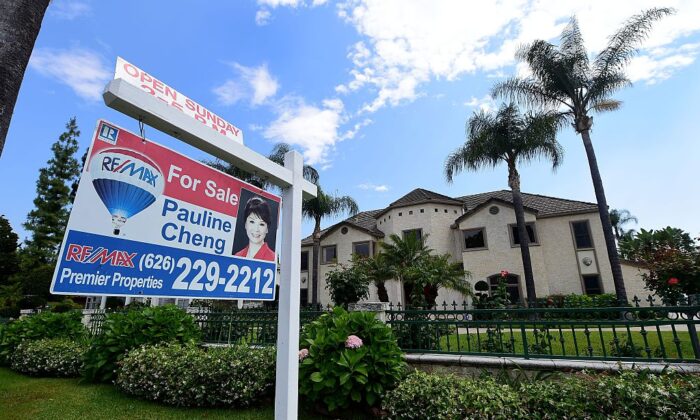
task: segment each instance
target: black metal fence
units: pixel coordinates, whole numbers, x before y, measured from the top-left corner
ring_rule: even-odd
[[[433,309],[409,308],[391,305],[386,314],[387,323],[394,331],[400,347],[406,352],[545,358],[638,361],[700,362],[700,347],[698,343],[697,326],[700,322],[700,306],[656,306],[640,307],[639,302],[634,306],[583,308],[541,308],[471,309],[467,305],[445,304]]]

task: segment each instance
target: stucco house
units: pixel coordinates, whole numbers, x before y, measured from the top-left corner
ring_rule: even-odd
[[[401,235],[414,234],[424,238],[426,245],[439,254],[450,254],[454,262],[462,262],[465,269],[471,273],[469,280],[474,288],[488,293],[496,286],[501,270],[509,271],[508,289],[511,299],[523,301],[525,292],[522,264],[511,193],[508,189],[452,198],[426,189],[417,188],[382,209],[361,212],[321,231],[319,271],[319,300],[323,305],[331,303],[325,281],[326,275],[340,263],[349,263],[353,254],[373,255],[381,250],[380,243],[393,234]],[[613,281],[596,204],[540,195],[523,193],[523,197],[537,297],[553,294],[589,294],[614,293]],[[301,303],[311,302],[311,276],[313,240],[310,236],[302,240],[301,265]],[[638,267],[623,263],[623,273],[628,296],[645,295]],[[404,303],[401,286],[393,280],[386,283],[390,301]],[[466,298],[453,291],[441,288],[437,301],[462,302]],[[375,287],[371,284],[369,301],[379,301]]]

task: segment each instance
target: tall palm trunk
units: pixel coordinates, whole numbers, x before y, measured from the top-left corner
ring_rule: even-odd
[[[4,0],[0,6],[0,156],[2,152],[16,101],[24,74],[43,20],[44,15],[50,0]]]
[[[608,206],[600,173],[598,168],[597,161],[590,137],[589,129],[585,129],[580,131],[587,156],[594,188],[605,241],[613,278],[617,298],[620,303],[627,303],[627,296],[621,269],[620,262],[609,214]]]
[[[524,207],[520,187],[520,179],[517,170],[513,165],[509,165],[509,187],[511,188],[516,220],[517,229],[518,233],[525,280],[526,291],[527,295],[527,303],[529,307],[535,307],[536,303],[536,294],[530,253],[529,250],[529,237],[526,228]]]
[[[315,225],[312,237],[313,237],[313,252],[312,285],[312,305],[319,304],[318,283],[320,256],[320,233],[321,229],[320,224],[320,218],[315,219]]]

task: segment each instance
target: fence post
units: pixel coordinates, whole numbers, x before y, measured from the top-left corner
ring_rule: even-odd
[[[688,324],[687,322],[688,331],[695,358],[698,361],[700,361],[700,342],[698,338],[695,322],[694,323],[693,318],[697,315],[696,311],[689,311],[688,314]]]
[[[529,359],[529,347],[527,339],[525,326],[521,324],[521,329],[520,327],[522,337],[523,347],[523,351],[524,357],[525,359]],[[512,350],[515,351],[515,349]]]

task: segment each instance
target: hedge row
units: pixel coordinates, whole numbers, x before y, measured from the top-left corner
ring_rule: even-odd
[[[32,376],[71,377],[79,377],[82,366],[83,356],[87,349],[87,345],[80,342],[59,338],[57,339],[46,339],[22,342],[15,349],[10,359],[10,367],[14,370]]]
[[[126,393],[146,399],[163,402],[170,405],[191,407],[212,406],[245,407],[254,404],[272,393],[275,380],[275,348],[250,348],[246,346],[204,349],[196,346],[172,343],[162,345],[146,346],[130,351],[120,363],[115,383],[118,388]]]
[[[627,372],[617,375],[583,375],[569,376],[554,380],[523,382],[512,384],[502,383],[492,378],[466,379],[413,372],[398,387],[386,395],[383,408],[387,411],[390,419],[527,419],[650,418],[683,419],[700,418],[700,376],[654,375],[636,372]]]

